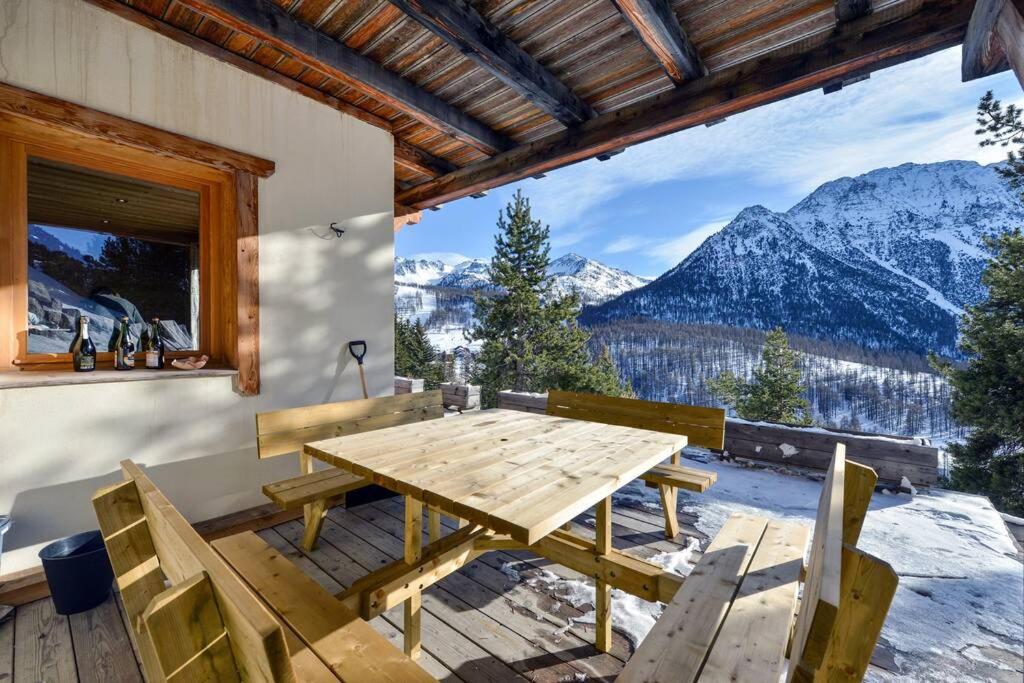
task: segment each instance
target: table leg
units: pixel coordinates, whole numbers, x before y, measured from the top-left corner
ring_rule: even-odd
[[[596,627],[595,644],[597,649],[602,652],[610,652],[612,640],[611,627],[612,623],[611,604],[611,586],[602,580],[597,580],[595,608],[596,612]],[[596,526],[596,552],[602,555],[610,553],[612,549],[611,510],[612,497],[607,497],[597,505]]]
[[[431,545],[441,538],[441,514],[438,508],[430,506],[428,509],[428,541]]]
[[[409,496],[405,496],[404,559],[406,563],[412,565],[420,561],[422,554],[422,530],[423,508],[422,502]],[[421,606],[421,595],[420,591],[414,591],[404,603],[404,650],[407,655],[413,658],[418,658],[421,650],[420,616]]]

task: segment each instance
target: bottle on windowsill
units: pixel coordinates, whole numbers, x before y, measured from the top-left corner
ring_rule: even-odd
[[[165,366],[164,344],[160,332],[160,323],[159,318],[153,318],[148,330],[144,334],[142,344],[143,350],[145,353],[145,366],[149,369],[163,369]]]
[[[94,370],[96,366],[96,347],[89,335],[88,322],[88,318],[82,314],[79,319],[78,331],[70,346],[69,351],[72,355],[73,365],[74,372],[89,372]]]
[[[134,355],[136,350],[135,340],[131,333],[129,323],[129,318],[125,315],[121,320],[118,330],[115,334],[113,340],[114,354],[114,366],[116,370],[133,370],[135,361]]]

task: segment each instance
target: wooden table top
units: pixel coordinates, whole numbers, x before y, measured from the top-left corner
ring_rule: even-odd
[[[517,541],[531,545],[687,445],[685,436],[509,410],[486,410],[324,440],[306,444],[306,452],[323,461],[365,477],[398,493],[409,495],[443,511],[513,537]]]

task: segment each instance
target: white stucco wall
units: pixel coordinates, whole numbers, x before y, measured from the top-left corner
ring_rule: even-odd
[[[197,52],[79,0],[0,0],[0,80],[5,82],[274,160],[277,172],[259,185],[262,390],[258,398],[235,395],[230,378],[201,378],[0,390],[0,514],[12,513],[15,525],[4,541],[0,574],[35,564],[37,550],[48,540],[96,526],[89,499],[99,486],[118,479],[117,462],[128,457],[151,468],[152,477],[186,516],[195,521],[264,503],[260,484],[297,473],[297,457],[287,456],[259,463],[255,456],[254,413],[263,410],[361,397],[357,368],[346,352],[348,340],[367,339],[366,371],[371,395],[391,394],[393,371],[393,322],[392,140],[390,134]],[[348,231],[341,240],[319,240],[308,228],[346,220]]]

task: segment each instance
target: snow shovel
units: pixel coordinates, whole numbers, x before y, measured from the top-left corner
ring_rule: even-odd
[[[359,370],[364,399],[368,398],[368,394],[363,362],[367,350],[367,346],[364,340],[350,341],[348,347],[351,354],[357,361]]]

